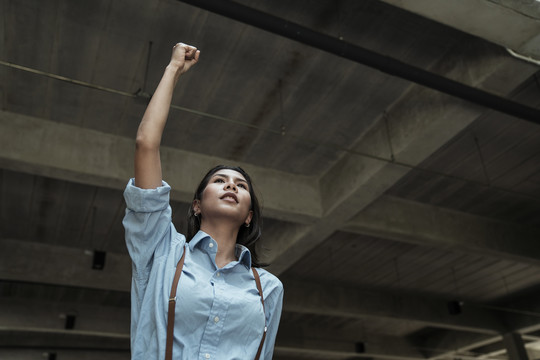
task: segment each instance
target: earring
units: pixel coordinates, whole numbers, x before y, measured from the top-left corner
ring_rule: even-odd
[[[197,217],[198,217],[198,213],[194,212],[194,216]]]
[[[246,223],[245,226],[247,228],[251,227],[250,226],[250,223]]]

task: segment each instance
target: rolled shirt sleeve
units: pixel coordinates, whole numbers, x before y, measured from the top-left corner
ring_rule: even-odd
[[[172,213],[169,203],[170,186],[165,182],[159,187],[155,189],[143,189],[139,188],[134,185],[134,179],[131,179],[128,184],[124,192],[124,196],[127,208],[123,223],[125,230],[125,235],[128,251],[133,262],[134,277],[141,278],[147,277],[151,268],[153,259],[165,255],[169,252],[170,241],[165,241],[176,233],[172,227],[171,219]]]
[[[148,344],[153,341],[139,330],[147,327],[148,322],[154,323],[156,327],[159,322],[163,322],[164,316],[152,318],[144,314],[143,308],[154,309],[157,300],[156,295],[156,288],[163,287],[163,279],[156,270],[154,266],[156,262],[163,262],[171,253],[179,258],[184,247],[185,239],[183,235],[177,233],[171,221],[172,212],[169,201],[170,186],[165,182],[159,187],[155,189],[142,189],[135,186],[133,178],[128,183],[124,192],[124,196],[126,203],[126,211],[123,221],[123,225],[125,229],[125,238],[128,251],[132,260],[131,311],[131,346],[132,350],[136,348],[135,344],[138,340]],[[170,250],[174,243],[176,252]],[[161,334],[162,330],[160,326],[156,331]],[[152,271],[155,279],[151,281]]]

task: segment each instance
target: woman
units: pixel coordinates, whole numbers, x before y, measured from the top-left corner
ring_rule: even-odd
[[[178,233],[172,223],[169,202],[170,186],[162,180],[159,148],[163,130],[166,122],[174,88],[179,78],[198,61],[200,53],[195,47],[180,43],[174,46],[171,59],[141,121],[137,134],[135,157],[135,178],[130,180],[124,193],[127,206],[124,224],[128,249],[133,262],[131,345],[132,359],[161,359],[170,358],[186,360],[203,359],[255,359],[260,352],[260,359],[271,359],[281,312],[283,289],[281,282],[266,270],[250,268],[259,264],[253,246],[260,236],[260,211],[249,176],[240,168],[221,166],[214,168],[205,176],[196,192],[189,214],[188,239]],[[176,270],[181,277],[177,286],[173,285]],[[262,294],[258,290],[256,280],[259,276]],[[167,324],[173,324],[168,334]],[[173,345],[167,349],[168,342]]]

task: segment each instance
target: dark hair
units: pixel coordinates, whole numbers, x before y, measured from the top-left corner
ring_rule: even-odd
[[[251,210],[253,213],[249,228],[241,225],[237,236],[236,243],[246,246],[250,250],[252,266],[259,267],[269,266],[259,262],[256,247],[256,242],[261,238],[262,230],[262,215],[258,200],[255,194],[250,176],[240,167],[223,165],[219,165],[207,171],[208,172],[201,181],[194,195],[193,201],[202,199],[202,194],[209,182],[211,177],[217,172],[224,169],[237,171],[244,177],[248,184],[251,201]],[[187,226],[187,238],[189,242],[200,229],[200,216],[195,216],[192,204],[188,209]]]

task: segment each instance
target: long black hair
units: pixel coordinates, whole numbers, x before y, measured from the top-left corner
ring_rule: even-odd
[[[223,165],[218,165],[208,171],[200,183],[194,195],[193,201],[202,199],[202,195],[212,176],[217,172],[224,169],[237,171],[244,177],[248,184],[249,192],[251,199],[251,210],[253,213],[249,228],[241,225],[237,236],[236,243],[246,246],[250,251],[252,265],[256,267],[263,267],[268,265],[259,262],[255,244],[261,238],[262,230],[262,215],[258,200],[254,191],[250,176],[240,167]],[[189,242],[200,229],[200,216],[196,216],[192,205],[188,209],[187,224],[187,238]]]

